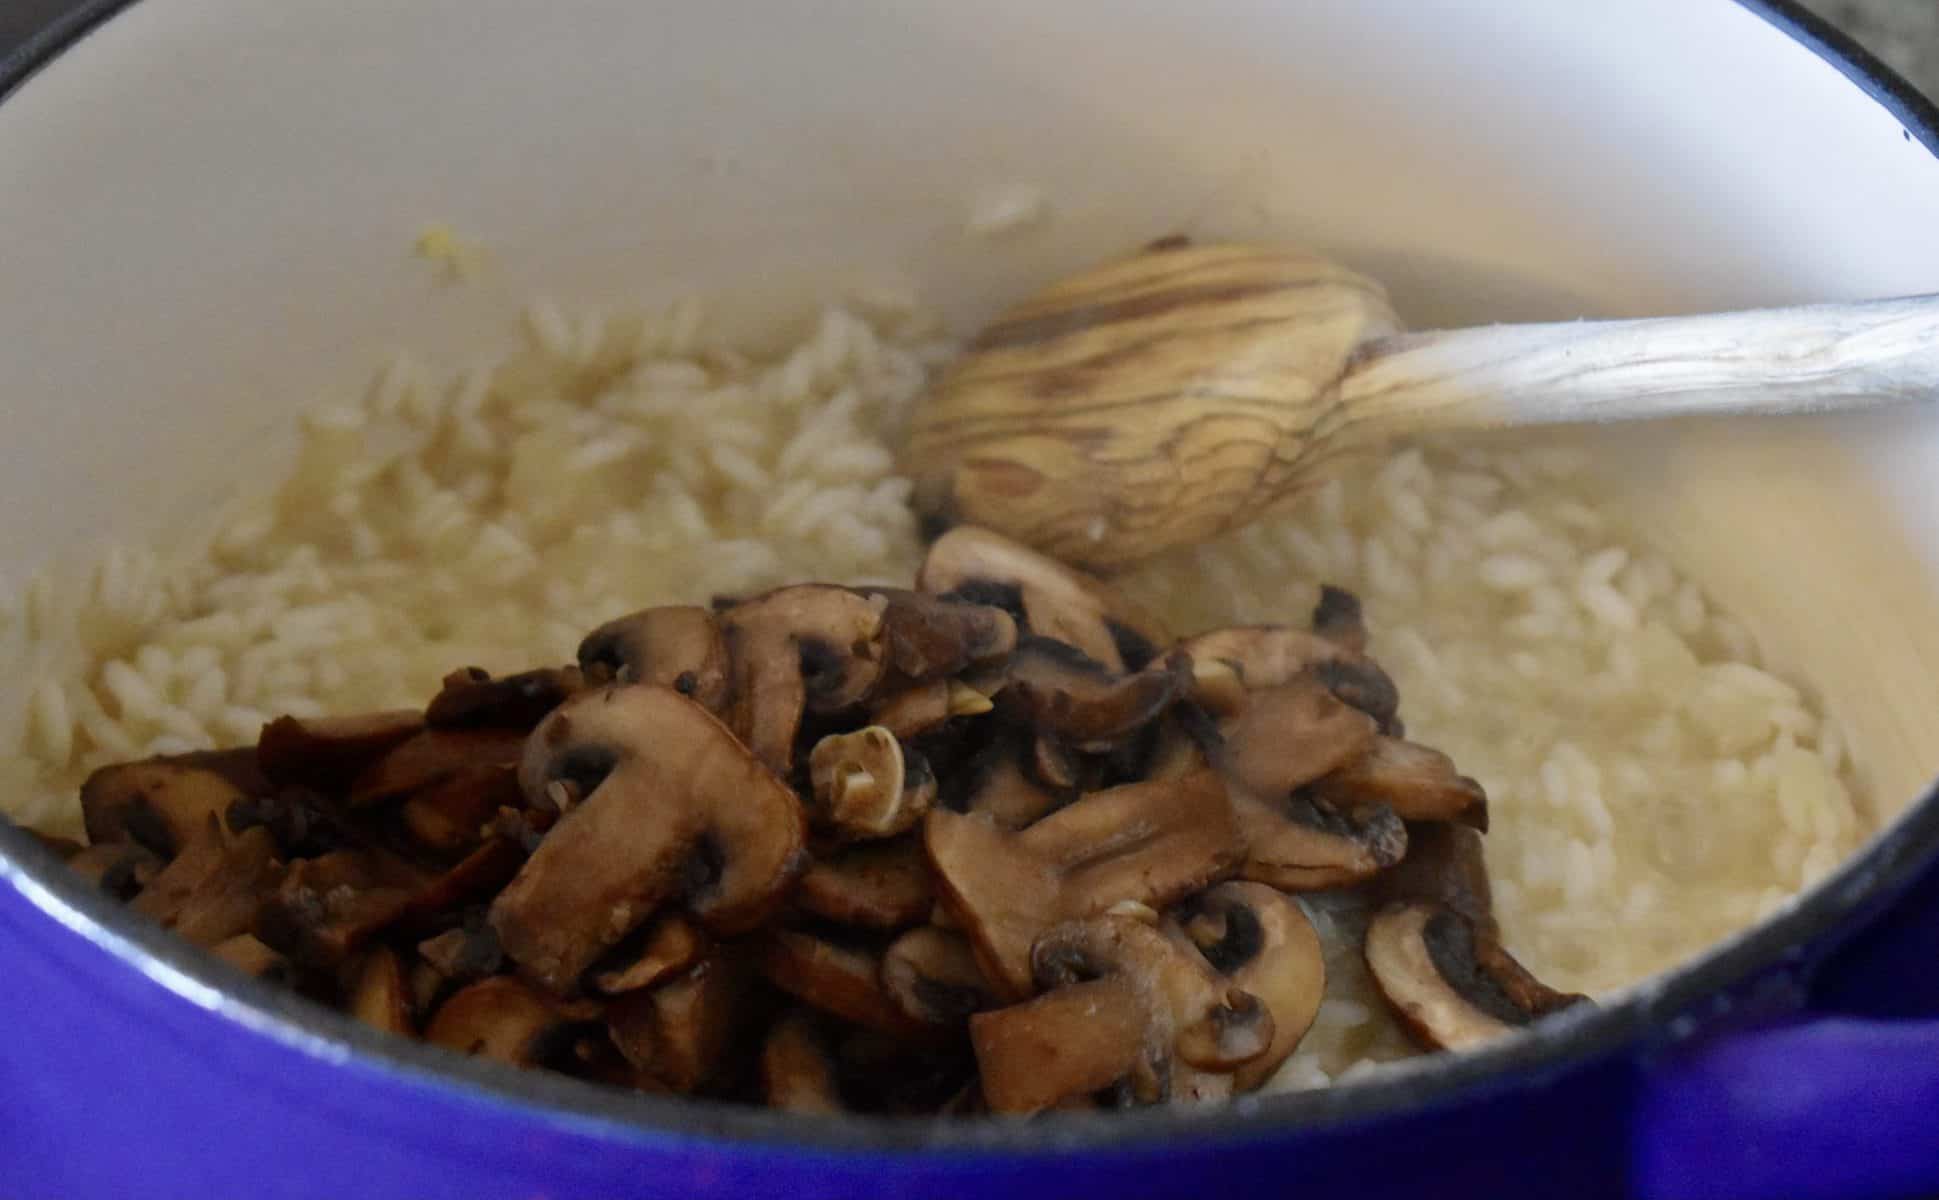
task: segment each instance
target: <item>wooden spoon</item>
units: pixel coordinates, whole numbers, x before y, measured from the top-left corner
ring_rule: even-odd
[[[931,517],[986,525],[1072,562],[1107,570],[1220,534],[1287,505],[1346,456],[1411,433],[1707,413],[1774,413],[1866,407],[1939,395],[1939,295],[1669,319],[1557,323],[1404,334],[1379,285],[1336,264],[1296,250],[1237,244],[1190,245],[1172,239],[1051,286],[1001,315],[942,376],[913,420],[907,458],[919,508]]]

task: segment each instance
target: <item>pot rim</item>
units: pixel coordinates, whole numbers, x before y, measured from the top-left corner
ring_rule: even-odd
[[[1502,1092],[1532,1088],[1633,1047],[1654,1051],[1696,1032],[1709,1002],[1750,978],[1776,970],[1802,970],[1860,919],[1908,888],[1939,855],[1939,781],[1935,781],[1892,825],[1784,912],[1741,932],[1698,958],[1637,985],[1605,1005],[1575,1007],[1540,1022],[1527,1033],[1464,1054],[1424,1056],[1385,1068],[1370,1079],[1316,1090],[1250,1097],[1194,1110],[1157,1109],[1105,1114],[1056,1113],[1022,1124],[989,1119],[946,1121],[853,1117],[807,1117],[755,1108],[625,1093],[560,1076],[462,1057],[427,1044],[384,1035],[343,1014],[237,973],[82,883],[30,836],[0,817],[0,882],[21,893],[29,905],[184,1003],[205,1009],[248,1037],[262,1037],[321,1061],[340,1064],[378,1073],[433,1098],[440,1092],[617,1143],[663,1142],[668,1135],[705,1143],[805,1152],[914,1152],[1048,1156],[1103,1150],[1148,1152],[1185,1144],[1206,1151],[1267,1140],[1294,1127],[1315,1128],[1478,1100]],[[1901,123],[1906,137],[1939,156],[1939,106],[1841,32],[1792,0],[1733,0],[1830,64]],[[45,66],[136,0],[83,0],[0,60],[0,102]]]

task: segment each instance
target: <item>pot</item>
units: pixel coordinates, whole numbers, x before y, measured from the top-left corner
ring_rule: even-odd
[[[95,0],[0,68],[0,344],[7,347],[0,565],[11,573],[97,538],[174,530],[249,475],[293,407],[404,343],[450,354],[486,347],[521,300],[543,290],[591,303],[696,287],[794,302],[838,284],[907,279],[965,328],[1032,283],[1170,230],[1312,243],[1388,282],[1412,324],[1683,311],[1927,291],[1939,285],[1939,112],[1834,32],[1783,0],[1626,0],[1625,4],[1210,1],[1197,3],[689,5],[628,0],[282,0]],[[1882,1197],[1939,1188],[1929,1114],[1939,1087],[1939,869],[1939,622],[1939,422],[1910,412],[1851,422],[1691,423],[1605,435],[1606,482],[1842,717],[1885,829],[1846,867],[1759,927],[1624,995],[1472,1054],[1424,1058],[1363,1083],[1206,1110],[944,1124],[814,1120],[667,1102],[447,1057],[227,975],[82,887],[17,830],[0,829],[0,1156],[14,1192],[85,1197],[990,1196],[1232,1194]],[[406,253],[415,230],[435,219],[490,245],[490,278],[446,290]],[[963,236],[966,209],[1022,186],[1045,199],[1043,219],[992,240]]]

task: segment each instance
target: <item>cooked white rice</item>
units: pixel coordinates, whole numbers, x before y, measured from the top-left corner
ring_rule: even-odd
[[[16,755],[4,761],[8,812],[51,833],[77,830],[77,783],[95,766],[130,757],[252,741],[267,717],[420,704],[456,665],[502,670],[568,660],[584,631],[621,611],[809,579],[906,582],[919,558],[908,483],[893,472],[903,415],[948,347],[918,312],[880,303],[824,313],[808,335],[780,355],[751,356],[711,341],[690,304],[650,318],[570,314],[544,303],[529,311],[524,344],[495,366],[439,375],[406,360],[386,367],[360,403],[319,408],[304,417],[299,458],[281,490],[243,505],[202,553],[166,564],[151,550],[113,550],[80,582],[36,578],[17,616],[36,663]],[[1400,683],[1410,735],[1447,751],[1490,792],[1493,826],[1486,847],[1507,944],[1542,979],[1559,988],[1605,993],[1658,971],[1770,912],[1848,855],[1867,829],[1847,784],[1839,733],[1800,688],[1761,669],[1752,639],[1689,580],[1579,493],[1569,451],[1409,449],[1323,491],[1301,512],[1138,571],[1126,584],[1187,631],[1240,621],[1303,620],[1323,579],[1363,595],[1378,657]],[[1276,1082],[1283,1087],[1319,1086],[1408,1049],[1365,982],[1346,909],[1309,903],[1331,944],[1329,993],[1315,1028]]]

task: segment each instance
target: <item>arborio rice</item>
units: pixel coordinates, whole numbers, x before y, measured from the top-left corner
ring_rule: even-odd
[[[456,665],[503,671],[568,660],[586,629],[621,612],[810,579],[900,584],[917,566],[919,541],[893,456],[906,411],[949,348],[916,310],[881,302],[825,312],[808,335],[780,355],[752,356],[710,339],[691,304],[651,317],[570,314],[544,303],[528,312],[523,344],[496,366],[440,375],[405,360],[384,369],[361,402],[308,412],[294,469],[280,490],[237,510],[201,554],[166,562],[149,550],[113,550],[77,585],[36,577],[12,620],[34,663],[28,703],[4,794],[11,815],[53,833],[76,833],[79,780],[107,761],[252,741],[266,718],[421,704]],[[1323,580],[1363,595],[1378,657],[1400,685],[1411,735],[1450,754],[1492,797],[1487,853],[1506,944],[1537,976],[1558,989],[1605,993],[1668,966],[1771,911],[1854,849],[1867,826],[1847,783],[1838,731],[1794,685],[1763,670],[1750,636],[1677,570],[1580,497],[1570,451],[1417,448],[1325,487],[1303,511],[1137,571],[1125,585],[1188,631],[1230,623],[1304,619]],[[1330,947],[1328,1000],[1277,1086],[1315,1086],[1408,1051],[1364,977],[1350,910],[1309,902]]]

